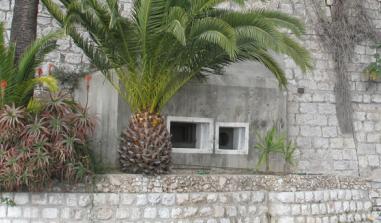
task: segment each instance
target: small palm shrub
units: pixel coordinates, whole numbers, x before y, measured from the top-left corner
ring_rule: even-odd
[[[259,159],[255,168],[258,169],[265,164],[265,170],[268,172],[270,169],[269,159],[271,154],[280,154],[283,158],[287,165],[294,165],[294,160],[293,156],[296,148],[293,142],[289,141],[285,135],[279,132],[278,126],[275,123],[274,126],[263,135],[257,135],[257,143],[255,146],[260,152]]]
[[[89,114],[88,110],[77,103],[61,94],[56,96],[52,96],[50,100],[43,103],[39,101],[32,99],[27,107],[17,107],[14,105],[5,105],[0,111],[0,190],[13,191],[28,189],[26,190],[37,191],[48,185],[55,179],[72,183],[83,180],[90,173],[91,165],[90,157],[86,145],[94,130],[96,122],[94,117]]]

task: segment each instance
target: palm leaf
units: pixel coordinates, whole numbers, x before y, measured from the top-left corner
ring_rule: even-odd
[[[305,72],[312,68],[311,57],[307,50],[296,41],[305,33],[303,24],[296,18],[281,12],[261,10],[241,11],[232,11],[216,7],[224,0],[146,0],[134,1],[131,17],[122,17],[116,0],[60,0],[66,10],[62,10],[51,0],[42,0],[54,17],[65,27],[67,32],[78,46],[83,49],[94,65],[102,71],[130,106],[132,111],[146,111],[157,112],[187,83],[193,78],[202,76],[208,73],[218,74],[224,67],[241,60],[258,61],[268,68],[278,81],[280,86],[287,86],[287,80],[284,72],[273,55],[278,54],[283,54],[288,56]],[[115,73],[118,80],[116,83],[108,68],[115,68]],[[234,0],[239,4],[244,4],[246,0]],[[85,35],[79,35],[79,30],[85,30]],[[288,35],[294,33],[294,38]]]

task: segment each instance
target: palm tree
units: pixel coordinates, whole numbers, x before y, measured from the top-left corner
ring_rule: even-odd
[[[37,19],[39,0],[15,0],[12,23],[11,28],[11,42],[16,43],[15,56],[15,61],[18,62],[20,57],[36,38],[37,24]]]
[[[44,57],[56,47],[56,41],[54,41],[63,35],[58,32],[47,35],[31,43],[31,44],[19,58],[19,63],[15,64],[16,56],[16,48],[15,44],[11,43],[8,46],[5,42],[4,33],[5,35],[3,24],[0,23],[0,78],[1,86],[0,109],[7,104],[14,104],[18,106],[27,105],[33,94],[33,89],[36,84],[46,84],[51,89],[56,87],[55,80],[49,77],[39,78],[34,78],[36,68],[43,62]]]
[[[304,28],[299,20],[281,12],[260,10],[232,11],[216,7],[226,0],[142,0],[134,2],[131,16],[127,18],[122,16],[119,10],[117,0],[109,0],[104,3],[97,0],[61,0],[67,8],[66,14],[50,0],[42,0],[53,15],[65,26],[68,33],[78,39],[80,30],[86,32],[77,43],[97,66],[103,71],[129,105],[134,114],[130,119],[129,126],[122,134],[120,150],[120,161],[122,170],[136,173],[141,172],[158,174],[168,172],[170,164],[170,154],[171,146],[170,135],[166,128],[164,119],[159,112],[179,90],[193,78],[215,73],[230,64],[240,61],[257,61],[265,65],[278,79],[280,86],[286,86],[287,81],[283,70],[272,56],[272,52],[289,56],[304,72],[311,68],[311,59],[308,51],[286,33],[290,32],[298,38],[304,33]],[[116,73],[119,83],[115,84],[106,68],[111,68]]]

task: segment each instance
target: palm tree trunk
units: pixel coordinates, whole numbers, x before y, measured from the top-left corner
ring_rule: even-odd
[[[14,8],[12,24],[11,31],[11,42],[16,43],[16,63],[20,57],[23,53],[30,45],[36,38],[37,26],[37,20],[38,8],[39,0],[15,0],[15,4]]]

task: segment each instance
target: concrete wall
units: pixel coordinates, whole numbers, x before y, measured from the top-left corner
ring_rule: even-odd
[[[195,80],[180,91],[166,107],[162,114],[173,116],[212,118],[216,122],[246,122],[250,123],[249,144],[249,155],[243,155],[201,154],[181,153],[173,153],[173,163],[183,165],[218,167],[254,168],[259,155],[255,147],[255,134],[273,125],[273,121],[280,120],[286,121],[286,93],[279,90],[275,80],[267,70],[261,65],[254,63],[241,63],[228,68],[225,75],[221,76],[210,76],[203,82]],[[126,128],[128,123],[129,111],[127,104],[123,100],[119,100],[119,117],[118,126],[120,130]],[[278,166],[273,165],[271,170],[283,170],[282,160],[278,160]]]
[[[289,137],[296,142],[298,149],[296,156],[298,163],[296,172],[320,174],[359,175],[380,178],[381,142],[381,116],[379,112],[381,108],[381,90],[379,82],[368,87],[367,79],[362,73],[363,68],[373,60],[373,54],[377,51],[371,47],[373,43],[365,42],[356,47],[354,59],[348,66],[348,73],[350,77],[353,100],[355,134],[342,134],[338,127],[335,106],[334,86],[335,80],[334,65],[330,54],[324,48],[315,32],[316,22],[316,16],[309,0],[292,0],[286,1],[272,0],[265,3],[254,1],[247,4],[247,8],[256,7],[264,7],[289,13],[298,17],[306,23],[308,32],[303,37],[303,43],[311,52],[314,59],[315,70],[304,76],[293,62],[286,58],[282,58],[289,83],[286,99],[286,103],[280,99],[271,105],[273,109],[279,108],[277,114],[281,114],[282,108],[286,104],[288,129]],[[270,98],[274,99],[278,93],[272,85],[260,86],[260,78],[269,77],[265,74],[258,79],[252,76],[252,81],[242,86],[242,82],[238,74],[236,86],[222,87],[231,80],[235,80],[235,76],[212,82],[210,87],[200,84],[189,86],[180,93],[173,101],[180,101],[190,91],[197,96],[193,89],[202,89],[208,92],[217,92],[221,95],[235,89],[227,101],[231,105],[235,104],[240,112],[239,118],[250,120],[253,128],[255,120],[264,118],[270,121],[270,117],[261,117],[265,112],[264,104],[260,102]],[[58,51],[53,53],[48,60],[75,70],[83,66],[89,66],[87,60],[78,48],[74,47],[70,40],[62,40]],[[364,3],[368,13],[377,28],[381,28],[380,3],[376,0],[365,0]],[[51,17],[41,7],[39,18],[39,33],[43,34],[57,26]],[[5,21],[9,29],[12,16],[11,8],[14,0],[0,0],[0,19]],[[219,116],[211,111],[198,109],[193,114],[206,114],[218,119],[232,119],[225,112],[234,116],[235,112],[232,106],[229,112],[226,108],[218,110]],[[125,126],[129,115],[125,105],[120,100],[117,104],[118,110],[118,131]],[[237,164],[247,166],[255,161],[255,154],[251,152],[250,156],[239,158],[232,157],[225,164],[232,166]],[[204,156],[205,160],[196,155],[188,156],[190,161],[202,164],[209,161],[216,165],[222,164],[221,157],[214,159],[209,156]],[[175,111],[183,114],[187,103],[183,104],[176,103],[176,108],[173,102],[168,106],[168,113]],[[244,66],[240,66],[235,69],[239,74],[243,71],[249,72],[253,75],[260,73],[257,69]],[[243,102],[251,100],[251,108],[242,105],[238,92],[245,95]],[[120,4],[126,15],[131,2],[122,0]],[[104,154],[115,153],[115,148],[107,147]],[[100,126],[100,132],[107,132],[114,124],[110,128],[105,125]],[[115,136],[111,139],[102,138],[103,142],[110,141],[110,145],[114,145]],[[183,155],[175,155],[175,159],[185,162]],[[191,102],[195,104],[209,102],[198,99]],[[297,88],[304,88],[305,92],[301,94],[297,93]],[[255,113],[250,114],[244,110],[254,108]],[[234,7],[231,3],[226,3],[222,7]],[[221,101],[218,107],[225,103]],[[106,158],[110,161],[115,158]]]

